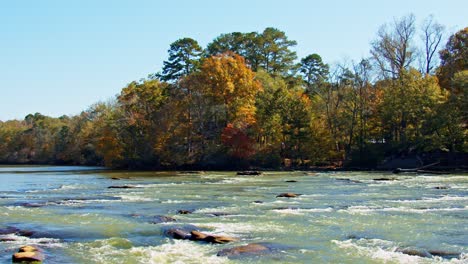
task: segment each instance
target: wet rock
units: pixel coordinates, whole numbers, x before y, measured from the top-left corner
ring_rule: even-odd
[[[18,206],[20,206],[30,208],[37,208],[45,206],[45,204],[43,203],[32,203],[26,202],[28,203],[19,203]]]
[[[412,247],[409,247],[405,248],[400,248],[395,251],[400,252],[407,255],[413,256],[417,256],[427,258],[431,258],[432,256],[429,252],[423,249]]]
[[[0,242],[13,242],[17,240],[14,238],[0,238]]]
[[[344,182],[353,183],[362,183],[361,181],[349,179],[350,178],[336,178],[335,180]]]
[[[173,222],[177,221],[176,219],[168,216],[158,215],[156,216],[154,216],[151,222],[153,224],[157,224],[169,222]]]
[[[397,179],[395,178],[375,178],[372,180],[377,181],[394,181]]]
[[[216,217],[221,216],[226,216],[233,215],[228,213],[222,212],[209,212],[211,213],[207,213],[207,215],[218,216]]]
[[[30,237],[34,235],[35,233],[34,231],[28,230],[19,230],[17,233],[18,235],[26,237]]]
[[[20,231],[19,229],[15,227],[8,226],[4,228],[0,228],[0,235],[13,234],[15,234]]]
[[[251,176],[260,175],[263,173],[259,171],[241,171],[236,173],[238,174],[236,175],[249,175]]]
[[[116,177],[112,177],[111,180],[122,180],[120,178]]]
[[[302,194],[289,193],[289,192],[287,193],[282,193],[276,196],[277,197],[281,197],[292,198],[300,196]]]
[[[191,234],[185,230],[176,228],[171,228],[164,232],[165,234],[166,235],[175,239],[189,239],[191,238]]]
[[[238,241],[234,238],[228,237],[229,236],[211,235],[207,234],[197,231],[191,231],[191,235],[190,240],[199,241],[209,242],[210,243],[223,244],[231,242]]]
[[[284,182],[291,183],[295,183],[298,181],[294,180],[287,180]]]
[[[460,252],[447,251],[443,250],[428,250],[429,253],[434,256],[439,256],[439,257],[451,259],[452,258],[459,258],[461,254]]]
[[[114,186],[110,186],[107,188],[112,189],[124,189],[137,188],[136,186],[130,185],[118,185]]]
[[[271,210],[297,210],[301,208],[298,207],[286,206],[284,207],[276,207]]]
[[[28,237],[32,236],[35,232],[30,230],[22,230],[18,228],[9,226],[0,229],[0,235],[13,234],[21,236]]]
[[[450,188],[446,186],[437,186],[433,188],[439,190],[445,190]]]
[[[190,214],[193,212],[190,210],[185,210],[181,209],[183,210],[178,210],[178,212],[176,213],[181,214]]]
[[[252,203],[261,204],[265,202],[258,200],[257,200]]]
[[[247,244],[249,245],[235,247],[222,250],[217,253],[217,256],[221,256],[234,257],[244,255],[259,255],[267,253],[269,250],[269,248],[263,245],[259,244]]]
[[[12,259],[13,263],[32,262],[40,262],[44,261],[44,255],[42,252],[42,250],[36,247],[32,246],[24,246],[19,249],[17,253],[13,254]]]

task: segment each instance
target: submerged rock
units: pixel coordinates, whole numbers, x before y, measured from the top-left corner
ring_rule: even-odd
[[[350,178],[337,178],[334,180],[343,181],[341,182],[356,183],[362,183],[361,181],[349,179]]]
[[[432,256],[427,250],[413,247],[409,247],[405,248],[400,248],[395,251],[400,252],[407,255],[416,256],[427,258],[431,258]]]
[[[445,190],[450,188],[446,186],[437,186],[433,188],[439,190]]]
[[[236,175],[252,175],[250,176],[260,175],[263,173],[259,171],[241,171],[236,173],[238,174]]]
[[[397,179],[395,178],[375,178],[372,180],[377,181],[394,181]]]
[[[294,180],[287,180],[284,182],[291,183],[295,183],[299,181]]]
[[[13,234],[15,234],[20,231],[19,229],[15,227],[8,226],[4,228],[0,228],[0,235]]]
[[[178,210],[178,214],[190,214],[193,212],[190,210],[186,210],[180,209],[182,210]]]
[[[120,185],[116,186],[110,186],[107,188],[112,189],[124,189],[137,188],[136,186],[130,185]]]
[[[281,197],[292,198],[300,196],[302,194],[289,193],[289,192],[287,193],[282,193],[276,196],[277,197]]]
[[[158,215],[156,217],[155,215],[151,221],[152,224],[157,224],[169,222],[173,222],[177,221],[176,219],[168,216]]]
[[[253,203],[260,204],[264,203],[264,202],[260,200],[255,200],[257,201],[253,201]]]
[[[443,250],[428,250],[428,252],[434,256],[438,256],[444,258],[459,258],[461,254],[460,252],[447,251]]]
[[[243,246],[239,246],[222,250],[217,253],[217,256],[236,257],[236,256],[247,255],[259,255],[264,254],[270,251],[271,250],[267,247],[263,245],[259,244],[250,244]]]
[[[40,262],[44,261],[44,255],[42,252],[42,250],[36,247],[32,246],[24,246],[19,249],[17,253],[13,254],[12,259],[13,263],[30,262]]]
[[[32,236],[35,232],[30,230],[22,230],[18,228],[10,226],[8,226],[4,228],[0,228],[0,235],[14,234],[17,235],[21,236],[28,237]]]
[[[206,214],[208,215],[220,217],[218,216],[226,216],[233,215],[228,213],[222,212],[210,212]]]

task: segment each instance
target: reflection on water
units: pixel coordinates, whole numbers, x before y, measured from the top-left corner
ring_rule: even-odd
[[[69,167],[0,167],[0,263],[9,263],[12,254],[20,245],[35,244],[43,248],[47,256],[47,263],[175,263],[302,263],[468,263],[468,175],[392,175],[384,173],[346,172],[335,173],[269,172],[261,176],[237,176],[232,172],[179,173],[171,172],[129,172],[101,171],[97,168]],[[240,239],[232,244],[210,244],[185,240],[174,240],[165,236],[163,231],[172,226],[190,225],[211,234],[226,235]],[[230,259],[216,256],[220,250],[250,243],[272,243],[277,250],[265,255]],[[277,198],[278,193],[293,192],[301,195],[295,198]],[[178,214],[181,209],[192,213]],[[418,255],[406,249],[417,249]]]

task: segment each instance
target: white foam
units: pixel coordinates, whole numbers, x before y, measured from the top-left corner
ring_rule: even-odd
[[[445,195],[447,196],[436,197],[438,198],[428,197],[423,197],[422,199],[408,200],[390,200],[389,202],[409,203],[434,203],[438,202],[455,201],[468,201],[468,196],[453,196]]]
[[[181,200],[174,200],[168,199],[170,200],[161,201],[162,204],[177,204],[188,203],[191,201]]]
[[[302,209],[301,208],[295,209],[276,209],[271,211],[279,213],[283,214],[298,215],[303,215],[307,213],[315,213],[332,212],[333,210],[333,208],[329,207],[327,208],[320,208]]]
[[[13,241],[7,241],[1,242],[7,245],[9,245],[9,248],[18,248],[18,246],[29,245],[37,245],[41,247],[56,248],[60,247],[64,247],[64,246],[63,242],[62,244],[59,239],[49,238],[31,238],[23,236],[19,236],[14,234],[10,234],[6,235],[0,235],[1,240],[2,239],[10,239]]]
[[[284,226],[281,226],[269,223],[254,224],[246,223],[223,223],[217,222],[215,223],[191,223],[194,225],[204,228],[212,229],[212,233],[218,234],[235,236],[241,234],[248,234],[260,232],[271,232],[271,230],[275,230],[275,232],[280,232],[284,230]]]
[[[377,239],[360,239],[356,241],[352,240],[348,240],[342,241],[332,240],[332,242],[341,248],[345,249],[349,249],[354,252],[359,256],[366,256],[373,259],[378,259],[384,261],[384,262],[391,261],[391,262],[395,261],[399,263],[419,263],[422,257],[415,256],[411,256],[400,252],[396,252],[397,246],[393,242]]]
[[[158,246],[140,247],[132,247],[130,241],[121,239],[119,240],[124,247],[116,245],[115,239],[100,240],[89,243],[77,243],[73,248],[74,252],[79,254],[81,258],[90,260],[99,263],[142,263],[146,264],[167,263],[200,263],[215,264],[228,262],[228,258],[216,256],[216,248],[210,245],[204,245],[191,242],[193,241],[175,240],[173,241],[167,240],[167,243]]]
[[[417,213],[440,212],[464,211],[468,210],[468,206],[463,207],[449,208],[424,208],[424,209],[405,207],[390,207],[386,208],[371,206],[352,206],[346,209],[341,209],[337,212],[344,212],[352,214],[370,214],[378,212],[398,212]]]
[[[119,201],[125,202],[148,202],[157,201],[157,199],[145,197],[140,196],[137,194],[120,194],[114,196],[118,197],[122,199]],[[116,200],[118,201],[120,200]]]

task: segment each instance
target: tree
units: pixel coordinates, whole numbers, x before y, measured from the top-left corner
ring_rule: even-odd
[[[236,127],[245,127],[255,122],[254,113],[255,115],[255,96],[261,89],[259,82],[254,79],[255,75],[253,71],[246,65],[243,57],[233,53],[226,53],[220,55],[211,57],[205,60],[202,66],[198,77],[202,81],[198,83],[203,87],[198,87],[204,95],[211,97],[215,105],[222,105],[225,111],[225,127],[228,123],[232,123]]]
[[[424,22],[422,28],[423,33],[422,37],[421,37],[424,43],[425,66],[424,69],[426,74],[432,73],[434,66],[434,56],[437,51],[443,35],[444,27],[440,24],[435,21],[433,16],[429,16]]]
[[[415,18],[413,14],[405,16],[398,20],[394,20],[391,25],[384,25],[380,27],[377,35],[377,39],[372,42],[371,53],[375,62],[376,62],[380,69],[383,76],[395,78],[399,76],[402,70],[407,70],[416,57],[416,48],[411,44],[415,33]]]
[[[168,60],[163,62],[163,66],[162,73],[155,76],[159,77],[162,81],[177,81],[180,77],[185,76],[191,73],[196,67],[198,63],[202,53],[202,49],[196,40],[189,38],[182,38],[172,43],[168,51],[169,55]]]
[[[440,83],[443,88],[448,89],[455,93],[461,92],[452,88],[452,80],[456,73],[461,71],[468,70],[468,27],[467,27],[450,36],[445,48],[438,53],[440,54],[441,64],[437,72]]]
[[[284,32],[277,29],[269,27],[264,30],[260,36],[259,42],[260,48],[260,66],[264,69],[269,73],[273,74],[277,74],[285,76],[294,68],[294,61],[297,57],[295,52],[289,49],[297,44],[296,41],[289,40]]]
[[[317,54],[311,54],[302,59],[300,64],[299,69],[303,76],[303,79],[306,85],[308,92],[312,92],[313,86],[320,83],[324,82],[327,78],[329,72],[329,66],[323,62],[321,57]]]

